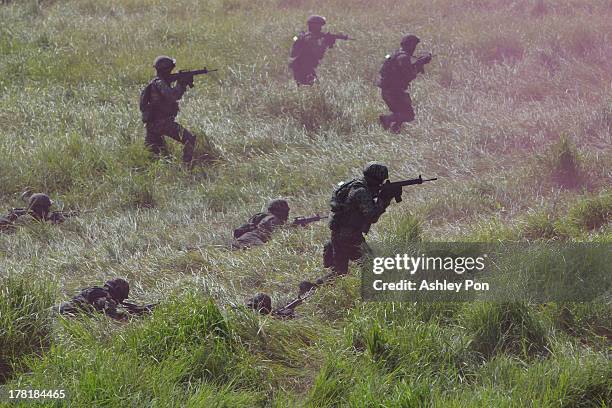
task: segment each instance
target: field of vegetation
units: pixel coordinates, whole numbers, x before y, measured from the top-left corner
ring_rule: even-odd
[[[14,234],[0,234],[0,385],[67,390],[70,406],[147,407],[340,407],[468,407],[587,407],[612,405],[611,310],[609,299],[586,304],[460,303],[370,303],[360,300],[360,269],[319,290],[300,308],[297,320],[281,321],[245,310],[243,300],[260,291],[269,293],[277,306],[296,295],[298,282],[323,275],[321,252],[330,232],[323,222],[306,229],[283,229],[264,247],[234,253],[225,249],[233,229],[276,197],[288,198],[294,216],[326,212],[335,183],[358,175],[365,162],[377,160],[389,165],[391,179],[439,176],[439,181],[408,189],[401,204],[393,204],[366,238],[375,245],[421,241],[564,241],[612,242],[612,3],[608,0],[198,0],[16,0],[0,4],[0,200],[3,212],[23,205],[19,197],[25,187],[50,194],[58,208],[92,210],[60,225],[24,221]],[[181,168],[180,145],[171,142],[174,159],[155,161],[147,155],[138,105],[139,92],[154,74],[151,63],[159,53],[176,57],[179,69],[220,68],[217,73],[196,78],[196,87],[185,95],[178,120],[199,137],[194,170]],[[422,40],[419,49],[432,51],[436,57],[411,87],[418,118],[399,135],[387,133],[377,123],[385,108],[374,82],[385,55],[398,47],[401,35],[414,31]],[[114,276],[127,278],[134,302],[162,302],[152,316],[123,323],[97,318],[66,320],[53,317],[48,308]],[[297,89],[286,67],[291,40],[314,12],[328,17],[327,30],[348,33],[357,41],[338,42],[321,64],[317,86]]]

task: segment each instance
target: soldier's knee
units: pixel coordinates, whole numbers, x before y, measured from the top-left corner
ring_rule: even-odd
[[[413,109],[408,109],[401,113],[400,118],[402,122],[410,122],[414,121],[415,117],[415,113],[414,113]]]

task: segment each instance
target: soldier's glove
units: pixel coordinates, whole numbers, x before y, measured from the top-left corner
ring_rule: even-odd
[[[193,76],[186,76],[188,77],[183,77],[177,81],[177,82],[185,88],[192,88],[194,87]]]

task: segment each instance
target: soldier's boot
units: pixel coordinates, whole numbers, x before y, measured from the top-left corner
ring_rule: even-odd
[[[389,115],[380,115],[379,117],[379,121],[384,129],[387,130],[390,128],[391,124],[391,119]]]
[[[393,123],[390,128],[391,132],[395,134],[397,134],[401,133],[402,126],[402,122],[393,122]]]
[[[191,162],[193,158],[193,154],[195,149],[196,139],[191,133],[185,132],[183,139],[184,143],[183,152],[183,162],[187,164]]]

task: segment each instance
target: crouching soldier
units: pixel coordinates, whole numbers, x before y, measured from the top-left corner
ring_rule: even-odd
[[[380,199],[378,195],[383,184],[388,178],[388,170],[386,166],[372,161],[366,165],[363,171],[363,177],[339,183],[334,191],[330,202],[332,215],[328,224],[332,234],[329,242],[324,246],[323,257],[323,266],[332,270],[330,273],[318,279],[313,283],[304,280],[300,285],[300,296],[313,288],[348,272],[349,261],[360,260],[367,246],[363,235],[368,233],[372,224],[375,224],[390,204],[391,198]]]

